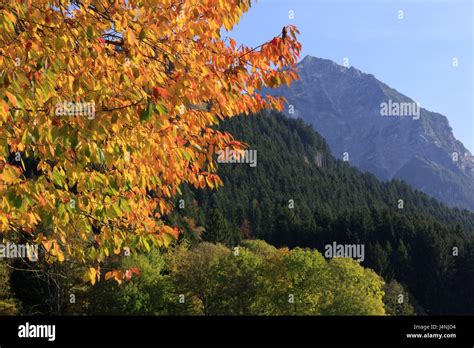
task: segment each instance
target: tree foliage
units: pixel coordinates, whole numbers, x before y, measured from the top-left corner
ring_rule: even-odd
[[[96,315],[110,314],[145,315],[162,315],[167,313],[167,308],[168,304],[171,300],[171,285],[168,278],[165,274],[165,260],[161,253],[157,250],[153,250],[148,254],[136,254],[124,258],[112,266],[124,269],[139,269],[139,273],[130,276],[130,279],[120,284],[114,281],[99,282],[92,287],[87,289],[84,300],[88,305],[88,313]]]
[[[409,316],[416,315],[416,311],[414,307],[411,302],[410,295],[405,289],[402,285],[395,280],[392,281],[384,285],[384,301],[387,315],[402,316]]]
[[[92,309],[105,314],[139,314],[200,315],[384,315],[384,309],[382,288],[384,281],[371,270],[365,269],[352,259],[325,260],[319,252],[306,249],[277,249],[262,241],[257,240],[245,241],[236,249],[230,249],[222,245],[203,242],[193,246],[183,243],[161,257],[153,253],[147,257],[132,257],[131,262],[143,270],[140,276],[134,277],[124,286],[118,287],[114,284],[101,282],[92,288],[89,296],[93,302]]]
[[[5,261],[0,261],[0,315],[16,315],[18,310],[18,305],[11,292],[10,279],[10,271]]]
[[[292,67],[299,57],[300,45],[296,39],[297,29],[292,26],[285,27],[281,34],[255,48],[237,45],[234,39],[222,36],[223,29],[230,30],[250,7],[250,0],[169,0],[157,1],[119,0],[108,2],[92,0],[51,1],[50,0],[2,2],[0,9],[0,231],[28,235],[31,240],[45,248],[50,261],[74,257],[84,261],[98,261],[90,265],[88,277],[93,284],[100,274],[99,263],[110,255],[120,254],[123,248],[149,250],[152,245],[168,245],[179,231],[163,222],[163,217],[173,209],[172,197],[178,193],[182,184],[213,188],[223,184],[216,174],[215,152],[225,147],[240,148],[241,144],[230,135],[215,128],[219,121],[243,113],[256,112],[264,108],[282,108],[281,99],[261,96],[258,92],[263,86],[274,87],[291,83],[297,76]]]

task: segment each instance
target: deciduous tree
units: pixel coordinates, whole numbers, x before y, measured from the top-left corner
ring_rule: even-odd
[[[105,2],[94,0],[27,0],[23,1],[1,1],[0,9],[0,231],[29,235],[34,242],[45,247],[50,262],[71,257],[90,263],[87,277],[93,284],[100,274],[99,265],[108,256],[122,253],[124,247],[149,250],[154,245],[168,245],[179,231],[164,223],[163,216],[173,210],[172,197],[178,193],[182,184],[214,188],[223,184],[216,174],[215,151],[225,147],[240,148],[242,144],[214,127],[219,121],[243,113],[257,112],[263,108],[282,108],[282,99],[263,97],[257,92],[264,86],[273,87],[289,83],[297,77],[293,66],[299,56],[300,48],[295,27],[289,26],[279,35],[255,48],[239,45],[221,33],[231,30],[250,6],[250,0],[117,0]],[[107,274],[118,278],[124,275],[116,272]]]

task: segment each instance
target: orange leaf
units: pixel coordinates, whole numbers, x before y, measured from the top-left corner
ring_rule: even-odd
[[[7,91],[5,91],[5,94],[14,107],[17,107],[17,100],[15,96],[11,93]]]
[[[161,87],[153,87],[153,95],[156,97],[160,96],[164,99],[167,99],[169,96],[169,94],[167,90]]]

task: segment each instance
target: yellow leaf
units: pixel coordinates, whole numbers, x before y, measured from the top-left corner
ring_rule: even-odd
[[[8,184],[15,184],[20,182],[21,180],[18,178],[20,174],[20,170],[17,168],[13,166],[9,165],[5,165],[5,166],[2,173],[0,173],[0,180]]]
[[[65,259],[64,254],[59,248],[57,251],[57,255],[58,261],[63,262]]]
[[[94,285],[96,281],[97,271],[95,268],[91,267],[89,269],[89,278],[92,285]]]

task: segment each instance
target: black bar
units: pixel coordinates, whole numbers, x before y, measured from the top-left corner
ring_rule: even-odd
[[[419,346],[459,346],[474,347],[474,317],[460,316],[379,317],[168,317],[126,317],[106,316],[96,317],[76,316],[54,317],[25,317],[0,317],[0,348],[22,345],[82,345],[130,345],[135,346],[149,343],[160,346],[172,344],[189,344],[195,346],[201,344],[273,344],[282,344],[290,346],[306,344],[314,345],[321,344],[341,344],[345,345],[370,344],[412,345]],[[55,324],[55,340],[51,342],[46,338],[18,338],[19,326],[27,323],[36,325]],[[407,338],[407,334],[455,334],[456,338]]]

